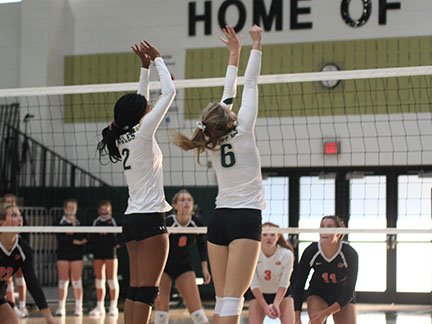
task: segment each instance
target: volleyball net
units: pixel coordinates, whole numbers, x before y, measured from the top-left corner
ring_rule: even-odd
[[[385,271],[386,254],[389,248],[398,251],[401,260],[409,256],[412,250],[421,250],[428,255],[432,254],[431,239],[432,143],[431,66],[273,75],[261,75],[259,87],[259,112],[256,128],[256,138],[261,157],[267,207],[262,219],[280,225],[279,232],[287,234],[300,253],[312,241],[318,238],[317,232],[344,232],[365,259],[373,250],[375,263]],[[22,205],[41,208],[39,216],[32,211],[27,218],[29,226],[19,230],[31,232],[41,250],[55,249],[55,233],[64,229],[51,227],[60,219],[62,201],[67,198],[77,198],[79,207],[78,217],[83,225],[90,225],[97,216],[97,202],[106,198],[112,202],[115,216],[121,217],[126,205],[128,195],[123,173],[127,158],[114,165],[103,159],[101,164],[96,149],[102,129],[111,122],[114,103],[123,93],[137,91],[137,82],[128,83],[0,90],[0,194],[12,192],[24,200]],[[205,223],[212,211],[217,190],[216,176],[208,155],[202,154],[199,165],[193,152],[185,152],[170,143],[170,130],[177,130],[189,136],[194,131],[201,112],[208,102],[217,102],[221,99],[223,78],[174,80],[177,96],[155,136],[164,156],[164,184],[168,201],[179,189],[188,188]],[[414,267],[418,278],[425,278],[419,289],[432,290],[432,279],[426,272],[432,269],[431,262],[422,258]],[[347,222],[347,229],[318,229],[321,216],[337,214]],[[66,231],[120,233],[120,228],[93,228],[84,226]],[[160,93],[159,82],[153,80],[150,84],[150,102],[155,103]],[[235,112],[240,108],[243,78],[239,78],[238,92],[234,104]],[[367,279],[373,269],[359,276],[368,289]],[[191,231],[205,233],[205,227]],[[398,260],[398,268],[407,267]],[[2,231],[17,231],[2,227]],[[180,229],[184,234],[192,230]]]

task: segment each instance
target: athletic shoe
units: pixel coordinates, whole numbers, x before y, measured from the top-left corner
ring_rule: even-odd
[[[66,315],[66,311],[65,308],[58,308],[55,313],[55,316],[64,316]]]
[[[120,313],[119,312],[117,307],[110,307],[108,315],[109,314],[111,316],[116,316]]]
[[[18,319],[19,318],[25,318],[26,316],[26,314],[24,313],[19,309],[18,308],[16,305],[14,308],[15,313]]]
[[[24,317],[28,317],[29,314],[27,309],[25,306],[24,308],[20,308],[20,311],[26,316]]]
[[[79,317],[83,315],[83,313],[82,309],[78,309],[76,308],[74,312],[74,316],[75,316]]]
[[[89,312],[89,315],[93,317],[95,317],[104,316],[106,311],[105,310],[104,308],[95,307],[92,311]]]

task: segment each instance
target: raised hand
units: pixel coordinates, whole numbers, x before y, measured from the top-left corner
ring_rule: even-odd
[[[158,50],[145,40],[140,42],[140,48],[142,52],[143,52],[151,58],[151,60],[155,60],[156,58],[161,56],[161,54]]]
[[[152,60],[149,55],[146,54],[138,44],[134,43],[135,44],[131,46],[131,48],[135,54],[139,57],[142,63],[142,67],[148,69],[152,61]]]
[[[219,36],[219,38],[227,47],[230,53],[239,53],[241,49],[241,45],[242,35],[237,35],[233,27],[231,26],[226,26],[226,27],[222,29],[222,30],[225,35],[226,39],[225,39],[221,36]]]
[[[253,49],[256,49],[261,50],[262,46],[262,38],[263,38],[262,34],[263,32],[261,28],[255,24],[255,25],[250,28],[249,29],[248,31],[253,42]]]

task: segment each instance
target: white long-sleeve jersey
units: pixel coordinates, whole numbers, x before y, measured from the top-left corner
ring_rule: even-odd
[[[262,293],[268,294],[272,294],[276,293],[279,287],[289,288],[290,284],[290,279],[293,269],[293,255],[291,251],[277,244],[277,250],[272,256],[268,257],[261,250],[254,275],[250,288],[251,289],[259,288]]]
[[[171,105],[176,93],[170,74],[162,58],[159,57],[154,60],[160,79],[162,93],[152,110],[143,117],[138,125],[135,126],[131,131],[120,136],[116,143],[122,156],[122,162],[125,175],[129,190],[129,195],[128,206],[125,214],[140,213],[165,212],[171,210],[171,206],[166,202],[163,187],[162,153],[155,139],[155,133],[163,118]],[[149,70],[142,68],[141,70],[138,94],[144,95],[149,101]]]
[[[218,194],[216,200],[216,208],[249,208],[262,210],[265,209],[264,192],[262,182],[261,167],[261,163],[254,132],[258,109],[258,78],[260,73],[261,63],[261,51],[256,50],[252,50],[249,59],[245,74],[245,81],[241,105],[238,115],[238,126],[222,139],[220,150],[210,152],[212,162],[215,169],[218,183]],[[226,76],[222,102],[226,104],[231,108],[232,104],[232,100],[236,93],[237,73],[237,68],[233,66],[228,66]]]

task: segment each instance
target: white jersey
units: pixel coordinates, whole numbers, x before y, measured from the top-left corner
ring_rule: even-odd
[[[268,257],[261,250],[254,275],[250,288],[251,289],[259,288],[262,293],[268,294],[272,294],[276,293],[279,287],[289,288],[290,284],[290,279],[293,269],[293,255],[291,251],[277,244],[277,250],[272,256]]]
[[[133,130],[120,136],[116,143],[122,157],[122,162],[125,175],[129,190],[129,195],[128,206],[125,214],[140,213],[165,212],[171,210],[171,206],[166,202],[163,187],[162,153],[155,139],[155,133],[171,104],[176,93],[170,74],[162,58],[159,57],[154,60],[160,79],[162,93],[152,110],[143,117],[138,125],[133,128]],[[148,88],[149,80],[149,70],[142,68],[141,73],[138,93],[145,96],[149,101],[149,92]]]
[[[261,166],[260,156],[256,144],[254,131],[258,110],[258,80],[261,64],[261,51],[252,49],[244,77],[245,81],[241,105],[238,115],[238,126],[222,139],[220,150],[214,151],[210,151],[211,160],[216,172],[218,187],[218,194],[216,200],[216,208],[249,208],[262,210],[265,209],[264,190],[262,183]],[[226,77],[222,101],[232,108],[232,100],[236,93],[237,68],[233,66],[228,66]]]

